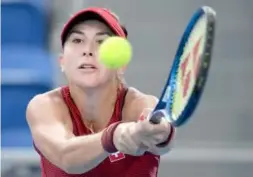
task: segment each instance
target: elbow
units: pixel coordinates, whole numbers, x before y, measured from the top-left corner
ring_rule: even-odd
[[[79,164],[74,160],[76,159],[70,158],[67,156],[63,156],[61,162],[61,168],[65,173],[70,174],[81,174],[85,173],[89,171],[98,165],[97,163],[96,165],[96,161],[87,161],[85,164],[85,162],[81,164]]]
[[[96,154],[89,154],[90,151],[85,152],[87,151],[82,150],[82,147],[76,146],[76,143],[71,143],[71,141],[63,143],[63,146],[59,146],[61,147],[58,151],[58,158],[59,166],[60,164],[62,170],[69,174],[82,174],[89,171],[98,165],[100,161],[104,159],[104,157],[107,157],[107,153],[106,155],[103,154],[100,156],[95,153]]]
[[[75,163],[73,158],[69,157],[71,156],[67,154],[62,154],[59,159],[60,159],[59,161],[60,167],[65,173],[70,174],[82,174],[86,172],[88,171],[85,169],[85,165],[82,165],[82,166]]]
[[[59,151],[58,158],[58,162],[59,166],[58,167],[66,173],[69,174],[81,174],[86,172],[88,170],[85,170],[85,165],[80,166],[82,165],[76,163],[75,158],[72,153],[67,149],[69,148],[63,148]]]
[[[73,175],[77,175],[82,174],[86,172],[86,170],[85,170],[81,167],[74,166],[68,165],[70,166],[64,166],[62,170],[66,173],[69,174]]]
[[[81,166],[73,165],[67,160],[63,160],[61,164],[61,168],[65,173],[70,174],[74,174],[72,175],[77,174],[82,174],[88,171],[86,170],[85,170],[84,166]]]

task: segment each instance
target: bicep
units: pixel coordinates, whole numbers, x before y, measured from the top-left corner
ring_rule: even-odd
[[[57,109],[50,101],[39,98],[34,98],[29,104],[27,110],[27,121],[30,128],[34,143],[37,150],[50,161],[60,167],[61,161],[61,152],[64,147],[65,142],[74,135],[71,132],[64,124],[64,122],[58,117],[61,116],[58,112],[57,114]]]

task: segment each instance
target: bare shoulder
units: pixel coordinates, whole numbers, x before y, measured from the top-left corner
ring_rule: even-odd
[[[145,106],[153,108],[157,103],[158,101],[157,97],[153,95],[147,94],[135,88],[131,87],[130,86],[127,98],[130,104],[137,105],[142,105],[144,104]]]
[[[123,112],[123,119],[129,121],[136,121],[137,119],[143,111],[145,109],[154,109],[154,108],[158,102],[158,98],[156,96],[144,93],[137,89],[132,87],[131,86],[128,90],[128,92],[125,100],[125,104]]]
[[[62,114],[66,107],[66,105],[65,105],[60,92],[60,88],[58,88],[44,93],[43,94],[39,94],[33,97],[28,104],[26,112],[26,116],[28,123],[32,123],[34,121],[38,121],[37,119],[39,119],[44,115],[45,117],[41,120],[40,121],[46,121],[47,119],[47,114]],[[53,116],[59,118],[62,116]],[[41,115],[42,116],[37,116],[37,115]]]
[[[30,101],[27,108],[29,110],[38,107],[43,108],[41,107],[56,106],[60,106],[63,101],[60,93],[60,89],[58,88],[44,93],[43,94],[39,94],[33,97]]]

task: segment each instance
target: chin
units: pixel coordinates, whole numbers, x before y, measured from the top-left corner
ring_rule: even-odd
[[[88,79],[84,80],[81,80],[80,82],[80,80],[76,82],[77,85],[82,88],[87,88],[91,89],[93,88],[97,88],[103,85],[104,83],[98,80],[99,79],[95,80]]]
[[[84,81],[80,82],[79,83],[78,85],[83,88],[95,88],[99,86],[100,84],[100,83],[96,81],[92,82],[86,82],[88,81],[82,82]]]

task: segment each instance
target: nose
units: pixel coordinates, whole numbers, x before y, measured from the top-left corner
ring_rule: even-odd
[[[82,55],[87,57],[91,57],[94,56],[94,47],[92,43],[88,43],[84,46],[83,47],[83,54]]]
[[[90,56],[90,57],[94,55],[93,52],[83,52],[83,56]]]
[[[82,47],[82,56],[89,57],[94,57],[95,55],[95,45],[93,41],[92,40],[90,41],[86,41]]]

